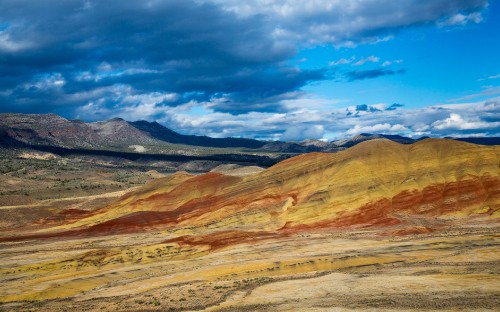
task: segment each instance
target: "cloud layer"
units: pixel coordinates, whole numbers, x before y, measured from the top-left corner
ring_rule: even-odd
[[[188,125],[200,127],[194,131],[219,135],[294,137],[294,132],[281,125],[280,118],[288,119],[282,124],[307,126],[314,123],[315,113],[303,107],[309,116],[302,115],[297,103],[305,103],[309,96],[302,90],[307,84],[333,78],[331,67],[311,70],[300,69],[288,62],[301,49],[318,45],[351,46],[390,40],[403,28],[431,24],[441,27],[481,22],[481,11],[488,5],[487,0],[414,0],[346,1],[253,0],[247,1],[225,0],[146,1],[142,0],[117,1],[0,0],[0,110],[6,112],[45,113],[54,112],[70,117],[94,120],[120,116],[130,119],[156,119],[171,123],[174,128],[187,129]],[[392,64],[400,64],[402,60],[380,60],[377,56],[369,55],[363,58],[341,59],[330,65],[350,65],[377,64],[379,68],[366,70],[361,68],[343,73],[344,80],[353,81],[405,73],[404,69],[383,68]],[[318,122],[310,132],[311,136],[318,137],[332,130]],[[249,129],[248,133],[236,127],[242,125]],[[253,119],[263,130],[252,127]]]
[[[396,103],[392,104],[359,105],[342,109],[336,109],[326,110],[301,108],[292,110],[286,113],[267,113],[253,112],[243,115],[235,116],[225,113],[207,113],[198,116],[188,115],[188,108],[183,110],[179,107],[162,121],[166,124],[173,125],[182,131],[197,134],[206,134],[222,137],[230,135],[250,135],[255,137],[288,141],[292,140],[317,139],[331,140],[336,139],[344,139],[362,133],[397,134],[417,138],[424,136],[439,137],[451,136],[458,137],[481,136],[500,136],[500,98],[494,98],[486,101],[458,104],[446,104],[430,106],[416,109],[406,108],[401,104]]]

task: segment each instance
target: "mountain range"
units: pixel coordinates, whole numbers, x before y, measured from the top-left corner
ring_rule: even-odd
[[[69,120],[54,114],[0,114],[0,146],[7,147],[17,147],[28,146],[36,148],[38,146],[52,146],[64,148],[105,149],[128,149],[134,145],[161,146],[184,145],[211,148],[233,148],[257,150],[268,152],[286,153],[329,152],[336,152],[343,149],[354,146],[364,141],[383,138],[399,143],[406,144],[417,142],[422,139],[414,139],[397,135],[371,134],[362,133],[349,139],[330,142],[325,142],[317,140],[308,140],[300,142],[265,141],[243,138],[213,138],[205,136],[187,135],[178,133],[156,122],[140,121],[131,122],[118,118],[88,123],[77,120]],[[488,138],[449,138],[461,141],[486,145],[500,145],[500,138]]]

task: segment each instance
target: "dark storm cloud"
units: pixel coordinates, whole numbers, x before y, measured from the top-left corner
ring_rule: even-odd
[[[136,93],[159,91],[186,94],[184,98],[192,94],[204,94],[206,100],[223,93],[229,101],[234,97],[237,111],[242,110],[239,106],[248,104],[249,108],[259,110],[258,102],[296,90],[311,80],[323,78],[320,72],[295,71],[280,63],[295,54],[295,46],[273,40],[260,17],[237,18],[233,13],[227,12],[212,4],[198,4],[192,1],[94,1],[17,1],[0,1],[0,20],[7,25],[0,43],[0,69],[3,74],[0,80],[3,104],[16,103],[19,110],[32,111],[37,100],[44,106],[55,100],[53,96],[41,100],[43,94],[60,95],[60,101],[70,105],[69,95],[94,89],[123,84],[131,85]],[[28,88],[21,86],[32,81],[34,76],[42,73],[58,73],[64,77],[65,83],[54,88],[50,86]],[[99,70],[99,65],[105,62],[110,68],[106,71]],[[232,111],[231,104],[225,104],[221,110]],[[265,111],[273,110],[272,103],[265,104]],[[136,72],[131,74],[126,71],[135,67]],[[66,105],[56,100],[52,105]]]
[[[345,76],[348,81],[353,81],[357,80],[370,79],[379,77],[384,76],[388,76],[405,73],[407,71],[404,69],[397,70],[393,70],[378,68],[380,69],[366,70],[358,70],[352,71],[345,73]]]
[[[251,112],[283,112],[287,109],[281,101],[296,99],[302,95],[301,88],[308,83],[328,78],[324,70],[298,70],[286,62],[296,54],[298,48],[320,44],[349,45],[382,40],[400,28],[440,21],[456,14],[480,11],[487,5],[487,0],[377,1],[358,1],[346,6],[344,1],[319,0],[314,3],[280,0],[273,1],[193,0],[176,1],[136,0],[121,1],[77,0],[0,0],[0,111],[37,112],[57,112],[73,118],[76,110],[112,115],[118,109],[134,103],[137,111],[145,111],[136,101],[143,100],[153,114],[161,114],[162,110],[192,101],[207,103],[212,110],[236,115]],[[347,73],[346,78],[352,80],[372,78],[403,72],[380,69],[371,71],[359,71]],[[160,101],[152,104],[151,99]]]

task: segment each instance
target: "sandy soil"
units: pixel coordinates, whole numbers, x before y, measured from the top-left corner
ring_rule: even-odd
[[[451,233],[439,233],[391,238],[379,237],[376,232],[332,233],[312,233],[264,241],[256,245],[242,244],[212,252],[201,247],[183,246],[162,243],[172,233],[164,232],[67,240],[28,241],[15,243],[3,243],[0,247],[0,310],[64,311],[72,307],[82,310],[107,311],[187,311],[192,310],[215,311],[384,311],[414,311],[425,310],[448,311],[465,310],[488,311],[500,309],[500,261],[498,229],[469,228]]]

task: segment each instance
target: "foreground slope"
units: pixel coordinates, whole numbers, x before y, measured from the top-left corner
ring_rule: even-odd
[[[1,232],[0,241],[0,310],[64,311],[71,309],[98,311],[294,311],[366,310],[371,311],[455,311],[460,309],[470,311],[496,310],[500,305],[498,282],[500,274],[500,240],[498,236],[499,182],[499,148],[444,140],[428,140],[409,146],[383,140],[361,143],[345,152],[334,154],[309,154],[287,160],[255,175],[240,177],[211,173],[195,176],[182,172],[154,181],[93,212],[70,210],[65,218],[41,220],[30,227]]]
[[[313,153],[286,160],[260,173],[245,177],[228,176],[215,173],[209,173],[197,176],[181,173],[155,181],[116,202],[78,220],[47,229],[48,233],[113,234],[143,231],[150,229],[189,229],[194,235],[223,230],[266,231],[290,232],[318,228],[345,228],[403,226],[420,231],[430,230],[452,218],[482,218],[486,221],[497,219],[500,206],[500,148],[483,146],[441,139],[429,139],[410,145],[403,145],[387,140],[374,140],[362,143],[348,150],[334,154]]]

